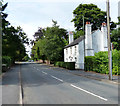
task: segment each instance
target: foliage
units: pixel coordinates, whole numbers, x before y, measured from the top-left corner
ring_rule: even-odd
[[[37,41],[42,38],[43,34],[43,32],[42,28],[39,28],[37,32],[36,31],[34,35],[33,35],[35,39],[35,41]]]
[[[47,28],[43,30],[43,34],[44,36],[42,38],[35,42],[35,44],[32,49],[32,56],[33,54],[34,58],[41,59],[39,58],[43,59],[47,59],[51,61],[62,61],[63,59],[64,53],[63,49],[65,45],[66,41],[65,37],[67,36],[67,31],[65,29],[61,28],[60,29],[58,25],[57,27],[57,22],[55,21],[53,21],[53,26],[51,27],[47,27]]]
[[[107,15],[105,11],[101,11],[101,9],[96,6],[98,5],[90,4],[81,4],[73,11],[74,17],[75,18],[71,21],[74,22],[74,26],[75,26],[77,31],[83,30],[83,15],[84,17],[84,22],[85,22],[84,24],[88,21],[92,23],[93,24],[92,26],[92,30],[96,30],[96,29],[100,28],[100,27],[104,21],[106,24],[107,22],[106,23],[107,19]],[[111,28],[112,29],[116,27],[116,24],[114,22],[110,22]]]
[[[73,33],[74,37],[74,40],[80,37],[80,36],[84,36],[84,32],[81,30],[79,31],[77,31]]]
[[[118,18],[118,23],[116,24],[120,25],[120,15]]]
[[[2,55],[4,56],[8,56],[12,59],[13,63],[15,60],[22,60],[22,58],[26,55],[26,51],[25,48],[24,43],[28,44],[29,41],[26,35],[23,31],[21,27],[20,26],[16,28],[11,25],[10,24],[7,20],[6,22],[6,19],[8,15],[9,14],[4,13],[5,8],[7,7],[8,3],[4,4],[6,5],[2,5],[2,14],[1,12],[2,20],[2,52],[3,50]]]
[[[57,66],[65,68],[72,70],[75,70],[75,62],[62,62],[58,61],[60,62],[55,62],[54,65]]]
[[[7,64],[5,65],[10,66],[12,63],[12,61],[10,57],[8,56],[2,56],[2,64]]]
[[[94,71],[100,73],[108,74],[109,73],[108,68],[108,52],[99,52],[94,54],[96,55],[94,56],[86,56],[85,59],[85,70],[88,71]],[[112,52],[112,58],[113,56],[112,61],[112,65],[113,63],[112,68],[113,68],[112,71],[113,75],[120,75],[120,51],[114,50]]]
[[[111,36],[111,42],[113,43],[114,47],[114,49],[120,50],[120,28],[114,30],[110,33],[112,33]]]
[[[30,59],[28,55],[27,55],[21,60],[24,61],[28,61]]]

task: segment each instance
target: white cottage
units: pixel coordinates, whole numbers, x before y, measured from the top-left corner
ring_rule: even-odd
[[[94,56],[94,53],[96,53],[100,51],[108,51],[107,42],[107,30],[106,23],[102,23],[102,26],[100,31],[99,29],[93,32],[91,32],[91,26],[90,22],[86,22],[85,31],[85,36],[81,36],[77,39],[74,41],[72,32],[69,33],[69,45],[65,46],[64,51],[64,61],[67,62],[75,62],[75,68],[78,69],[84,69],[84,56]]]

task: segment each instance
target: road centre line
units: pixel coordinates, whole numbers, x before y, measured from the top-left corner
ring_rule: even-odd
[[[52,77],[62,82],[63,82],[63,80],[56,77],[52,75],[50,76]]]
[[[71,86],[75,88],[85,92],[91,95],[101,99],[105,101],[109,101],[107,99],[97,95],[88,91],[76,86],[72,84],[70,84]]]
[[[43,71],[41,72],[47,75],[47,73]]]

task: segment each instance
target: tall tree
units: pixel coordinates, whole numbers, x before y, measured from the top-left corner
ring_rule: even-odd
[[[35,41],[37,41],[42,38],[43,34],[43,30],[40,26],[37,32],[35,32],[35,34],[33,35],[35,39]]]
[[[27,35],[23,32],[21,27],[17,27],[17,29],[16,29],[11,25],[10,24],[7,20],[6,22],[6,19],[8,15],[9,14],[4,13],[4,11],[6,8],[8,4],[7,2],[5,5],[2,5],[2,9],[1,13],[2,19],[2,55],[5,56],[10,56],[12,58],[13,62],[16,60],[22,60],[22,59],[26,54],[26,50],[24,44],[25,43],[27,43],[28,39],[26,36]]]
[[[40,50],[40,57],[45,59],[46,57],[48,60],[55,61],[62,61],[63,59],[64,54],[63,49],[67,40],[66,39],[65,37],[68,36],[67,33],[67,31],[65,29],[61,28],[57,25],[57,21],[53,21],[53,25],[52,27],[48,27],[44,30],[43,35],[44,33],[44,37],[41,38],[43,39],[38,40],[33,47],[32,52],[33,54],[34,52],[34,57],[37,57],[38,51],[38,46]]]
[[[84,18],[84,22],[85,22],[84,24],[88,21],[92,23],[93,24],[92,26],[92,30],[96,30],[96,29],[100,28],[100,27],[104,21],[106,24],[107,19],[105,18],[107,18],[106,13],[105,11],[101,11],[101,9],[96,6],[98,5],[90,4],[81,4],[73,11],[74,17],[75,18],[71,21],[74,22],[74,26],[75,26],[77,31],[83,30],[83,16]],[[115,28],[116,26],[114,22],[110,22],[111,24],[111,29]]]

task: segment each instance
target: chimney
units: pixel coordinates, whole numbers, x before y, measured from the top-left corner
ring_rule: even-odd
[[[74,40],[74,39],[72,31],[70,31],[69,34],[69,44],[73,42]]]
[[[92,37],[91,30],[92,32],[91,27],[91,26],[90,22],[86,22],[85,31],[85,56],[94,56],[94,51],[92,47]]]
[[[86,44],[86,49],[92,49],[92,41],[91,30],[91,26],[90,22],[86,22],[85,30],[85,34]]]
[[[102,37],[103,44],[104,50],[105,51],[109,50],[108,49],[107,38],[107,27],[106,23],[102,23],[101,30],[102,34],[101,38]]]

